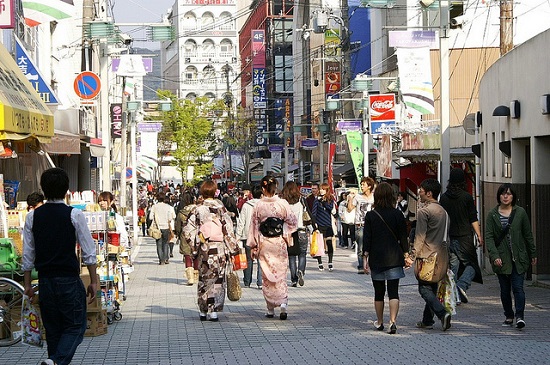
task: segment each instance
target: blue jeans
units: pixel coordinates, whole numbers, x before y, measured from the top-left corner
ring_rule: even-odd
[[[302,271],[302,273],[305,273],[306,265],[306,252],[299,252],[301,253],[297,256],[289,256],[289,266],[291,278],[291,282],[293,283],[297,283],[298,281],[298,271]],[[296,258],[298,258],[298,265],[296,259]]]
[[[77,276],[69,277],[39,278],[40,300],[40,307],[42,319],[47,335],[48,358],[60,365],[69,364],[73,357],[79,344],[82,342],[87,325],[86,310],[86,291],[80,278]]]
[[[419,293],[426,303],[424,308],[422,322],[426,325],[433,325],[434,323],[433,318],[434,314],[441,320],[447,312],[445,308],[437,298],[437,293],[438,283],[428,283],[419,281],[418,286]]]
[[[248,265],[247,269],[244,269],[244,276],[243,281],[245,286],[250,286],[252,280],[252,276],[254,263],[251,256],[251,248],[246,245],[246,241],[243,241],[243,247],[244,245]],[[257,286],[262,286],[262,274],[260,265],[258,259],[256,260],[257,266]]]
[[[364,226],[355,225],[355,231],[356,245],[358,261],[358,270],[363,270],[363,246],[364,230]]]
[[[500,294],[505,316],[509,319],[516,318],[524,318],[525,301],[524,282],[524,274],[518,274],[515,263],[513,266],[511,275],[503,274],[497,274],[500,286]],[[511,295],[513,291],[516,312],[514,317],[514,313],[512,305],[512,300]]]
[[[170,231],[169,229],[161,229],[161,231],[162,235],[160,239],[156,240],[157,251],[157,255],[159,259],[159,263],[164,263],[169,260],[169,247],[168,243]]]
[[[453,272],[455,280],[457,286],[464,290],[468,290],[471,285],[471,283],[476,274],[474,267],[470,265],[466,266],[459,279],[458,275],[457,277],[460,264],[460,261],[457,254],[459,247],[458,247],[460,243],[459,240],[451,239],[450,252],[450,260],[449,262],[452,273]]]

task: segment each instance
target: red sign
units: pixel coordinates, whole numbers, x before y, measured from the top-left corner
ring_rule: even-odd
[[[391,120],[395,120],[395,94],[390,94],[369,95],[369,113],[371,121]]]
[[[74,84],[74,89],[76,93],[80,98],[85,99],[92,99],[96,97],[99,93],[101,88],[101,82],[97,74],[89,71],[84,71],[79,74],[75,79]]]

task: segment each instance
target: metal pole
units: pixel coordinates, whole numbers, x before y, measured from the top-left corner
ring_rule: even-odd
[[[369,121],[368,108],[365,108],[363,104],[363,128],[362,133],[363,141],[362,139],[363,155],[363,177],[369,177]],[[368,100],[368,94],[366,99],[361,100]],[[360,180],[358,183],[360,187]]]
[[[135,113],[132,113],[131,128],[130,132],[131,142],[131,165],[133,170],[131,179],[132,189],[132,216],[133,238],[133,244],[136,244],[138,239],[138,232],[139,230],[137,213],[138,209],[138,192],[137,169],[136,132],[136,122]]]
[[[107,51],[107,46],[106,42],[100,42],[99,46],[100,58],[100,78],[102,87],[102,91],[100,94],[100,105],[101,127],[101,132],[100,136],[105,150],[102,160],[102,185],[101,190],[106,191],[111,191],[111,128],[109,110],[109,89],[108,66],[109,61]]]
[[[127,130],[128,120],[129,112],[128,114],[126,103],[127,103],[127,99],[124,92],[126,85],[126,76],[123,76],[122,89],[122,116],[121,137],[120,160],[120,203],[122,211],[124,216],[126,215],[127,203],[126,191],[127,183],[126,177],[127,157]]]
[[[441,156],[440,181],[442,185],[446,184],[448,180],[450,171],[450,85],[449,78],[450,74],[449,67],[449,40],[448,36],[449,24],[449,0],[442,0],[439,2],[440,20],[439,38],[440,42],[440,83],[441,129],[440,133],[441,143],[440,152]]]
[[[285,119],[285,132],[283,132],[284,151],[285,159],[285,164],[284,173],[285,175],[283,180],[283,184],[287,182],[288,181],[289,171],[288,166],[289,162],[288,149],[288,132],[287,134],[288,126],[288,121],[289,120]]]

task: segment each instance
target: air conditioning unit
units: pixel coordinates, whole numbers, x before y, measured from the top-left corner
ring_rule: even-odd
[[[190,57],[186,57],[185,59],[185,63],[191,63],[191,58]]]

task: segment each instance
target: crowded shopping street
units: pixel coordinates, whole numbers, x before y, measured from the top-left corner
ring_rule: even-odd
[[[495,276],[484,274],[484,285],[474,284],[468,292],[469,303],[458,306],[450,330],[442,332],[438,321],[432,330],[418,329],[414,325],[422,316],[423,304],[412,269],[407,271],[407,277],[401,281],[400,293],[401,305],[396,334],[391,336],[385,331],[377,331],[372,324],[375,317],[372,283],[368,275],[358,275],[355,267],[356,261],[350,249],[336,248],[333,271],[318,271],[315,259],[308,258],[304,287],[289,287],[288,320],[264,318],[265,302],[261,291],[254,286],[244,288],[240,301],[226,301],[218,322],[200,321],[197,308],[196,285],[187,287],[181,255],[176,252],[168,265],[158,265],[154,239],[141,237],[133,252],[134,271],[127,285],[127,300],[121,303],[122,319],[108,326],[107,334],[95,337],[86,337],[76,352],[72,364],[98,365],[193,364],[324,364],[359,364],[385,362],[397,364],[463,364],[484,363],[507,364],[547,364],[550,351],[550,289],[532,286],[528,280],[525,286],[527,300],[525,318],[527,325],[523,330],[501,326],[503,316],[499,296],[498,282]],[[45,357],[46,350],[19,344],[0,348],[0,364],[35,364]]]

